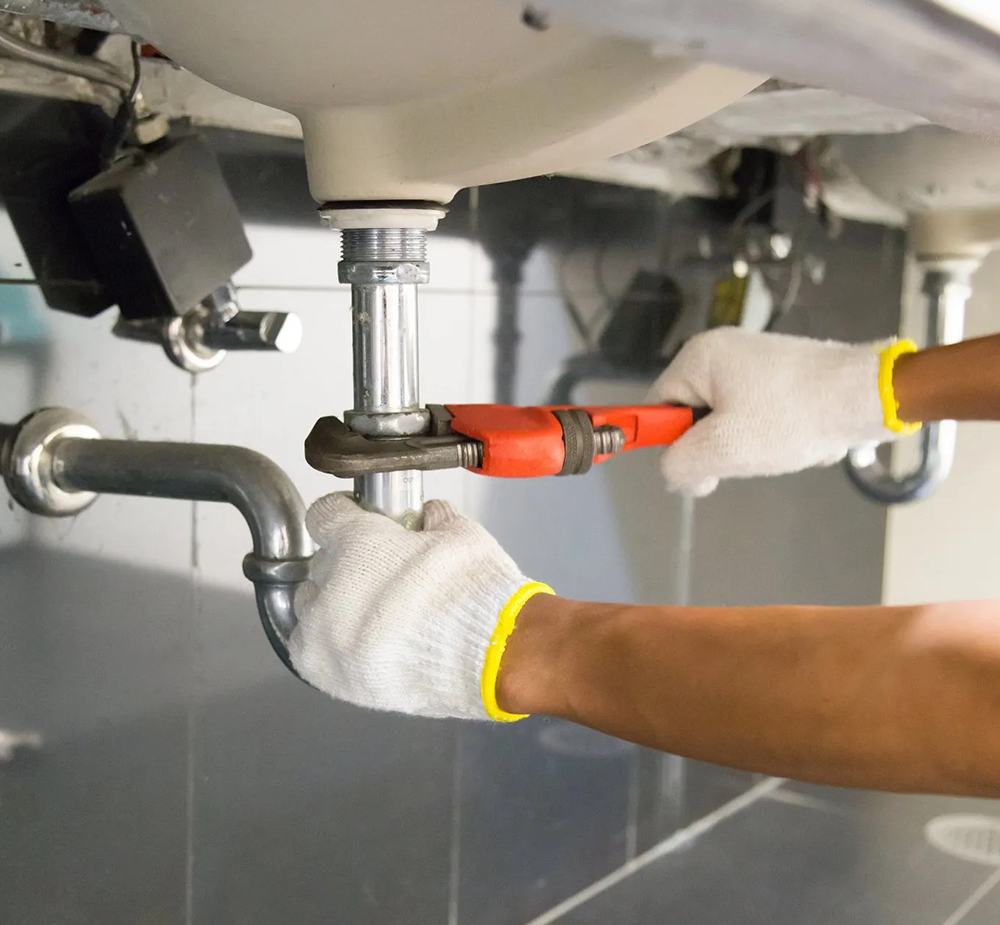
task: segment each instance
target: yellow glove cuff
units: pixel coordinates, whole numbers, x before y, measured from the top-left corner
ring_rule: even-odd
[[[917,345],[911,340],[899,340],[885,348],[880,355],[878,381],[878,389],[883,412],[885,427],[894,433],[905,435],[913,434],[920,430],[922,424],[901,421],[898,416],[899,404],[895,397],[893,383],[893,373],[897,359],[902,355],[917,352]]]
[[[486,650],[485,659],[481,677],[481,696],[487,714],[491,719],[502,722],[512,722],[525,718],[528,714],[511,714],[500,708],[496,699],[496,683],[501,663],[508,639],[514,630],[517,618],[525,604],[536,594],[554,594],[553,589],[547,585],[539,582],[529,582],[516,591],[509,599],[501,610],[496,626]]]

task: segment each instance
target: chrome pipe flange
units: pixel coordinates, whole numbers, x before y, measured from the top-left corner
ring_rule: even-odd
[[[20,422],[3,453],[5,458],[4,479],[8,490],[15,501],[32,513],[48,516],[72,516],[87,508],[97,497],[96,493],[63,489],[57,484],[58,471],[57,446],[64,439],[100,439],[101,435],[85,417],[67,409],[57,408],[45,408],[33,413]]]

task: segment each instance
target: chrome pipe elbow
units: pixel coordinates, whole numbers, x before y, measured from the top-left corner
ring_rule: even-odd
[[[50,408],[34,412],[16,426],[0,425],[0,471],[12,497],[27,510],[45,516],[65,516],[79,513],[101,493],[230,503],[241,513],[251,533],[253,549],[243,560],[244,575],[254,583],[259,614],[267,637],[282,662],[293,671],[287,646],[296,624],[294,602],[296,589],[307,579],[313,548],[305,526],[305,503],[286,473],[270,459],[246,448],[222,445],[106,440],[81,416],[65,409]]]
[[[849,481],[869,499],[885,505],[908,503],[928,498],[948,477],[954,460],[958,426],[954,420],[926,424],[921,431],[921,452],[919,461],[914,469],[903,475],[896,475],[877,457],[877,447],[856,448],[850,452],[845,467]]]

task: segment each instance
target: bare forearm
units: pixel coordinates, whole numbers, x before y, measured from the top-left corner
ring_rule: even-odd
[[[901,357],[896,364],[893,380],[900,418],[905,421],[970,420],[1000,420],[1000,334],[942,347],[938,347]]]
[[[526,605],[505,656],[498,689],[501,706],[512,712],[549,713],[628,740],[673,753],[765,773],[839,785],[891,790],[1000,795],[1000,619],[993,604],[938,605],[924,608],[657,608],[588,604],[541,596]]]

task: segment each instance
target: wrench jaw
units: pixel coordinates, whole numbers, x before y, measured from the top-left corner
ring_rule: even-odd
[[[416,435],[388,438],[372,438],[352,430],[337,417],[329,416],[317,421],[305,442],[305,456],[309,465],[318,470],[342,478],[357,478],[375,473],[415,470],[422,471],[481,466],[482,462],[482,444],[460,435]]]

